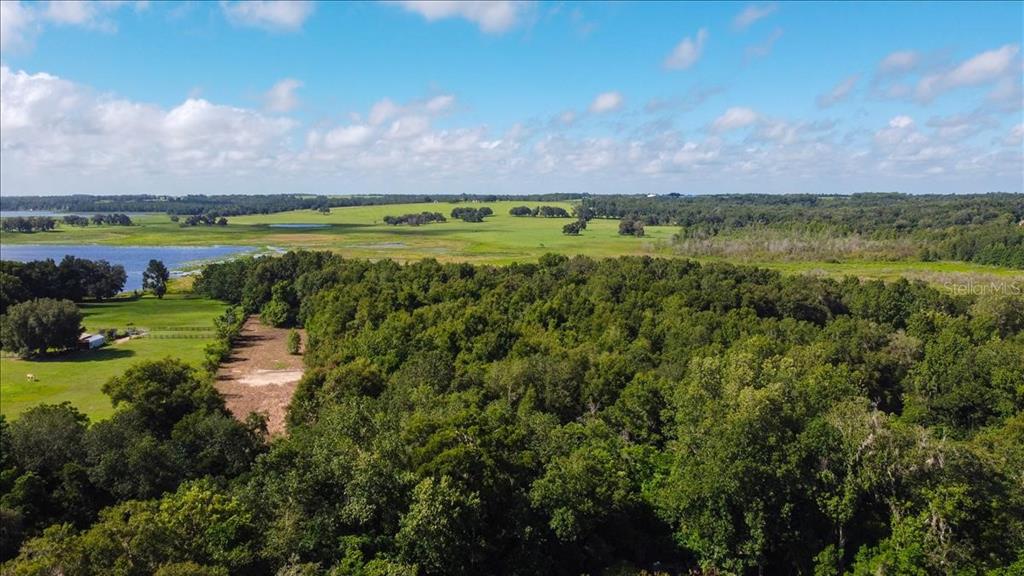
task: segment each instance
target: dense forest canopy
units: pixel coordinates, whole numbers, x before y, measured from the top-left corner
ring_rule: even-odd
[[[2,427],[4,549],[9,573],[165,574],[582,574],[695,573],[714,574],[1014,574],[1024,568],[1024,309],[1019,289],[981,298],[954,296],[908,280],[889,283],[788,276],[757,268],[633,257],[603,260],[547,255],[537,264],[492,267],[422,261],[412,264],[345,260],[329,253],[302,252],[207,266],[194,289],[254,314],[272,305],[307,330],[306,371],[290,407],[288,436],[267,442],[259,420],[234,422],[203,375],[171,360],[141,365],[104,387],[119,407],[115,418],[90,425],[70,406],[43,406]]]

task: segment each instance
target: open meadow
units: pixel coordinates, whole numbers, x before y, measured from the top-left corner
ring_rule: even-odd
[[[405,262],[424,258],[485,264],[500,264],[534,261],[547,252],[598,257],[637,255],[691,258],[702,261],[725,261],[762,266],[786,273],[809,273],[834,277],[851,276],[888,280],[904,276],[941,286],[996,281],[1024,282],[1024,273],[1015,269],[958,261],[881,260],[868,257],[853,257],[836,260],[773,258],[733,258],[686,251],[671,243],[679,226],[646,226],[644,238],[618,235],[618,219],[593,219],[578,237],[562,234],[562,227],[571,220],[563,218],[512,217],[508,210],[515,206],[553,205],[572,210],[571,202],[496,201],[492,202],[436,202],[333,208],[328,214],[307,210],[230,217],[228,225],[183,227],[164,214],[146,214],[133,217],[135,227],[97,226],[80,227],[60,226],[55,231],[31,233],[5,233],[3,244],[94,244],[118,246],[197,246],[220,245],[250,246],[257,251],[304,249],[333,251],[349,258],[392,259]],[[417,226],[383,224],[384,217],[427,211],[441,212],[449,221]],[[454,208],[490,206],[495,214],[478,223],[470,223],[448,217]]]
[[[579,237],[562,235],[562,227],[571,220],[563,218],[512,217],[508,212],[511,207],[528,204],[516,201],[401,204],[335,208],[328,214],[309,210],[231,217],[227,226],[183,227],[162,214],[148,214],[134,218],[135,226],[74,227],[62,226],[53,231],[28,234],[5,233],[3,242],[11,244],[94,244],[147,246],[244,245],[265,248],[332,250],[348,257],[379,259],[388,258],[404,261],[432,257],[442,261],[462,261],[496,264],[533,260],[548,252],[608,256],[669,253],[668,242],[678,228],[670,226],[648,227],[645,238],[622,237],[617,234],[618,221],[595,219]],[[384,216],[424,212],[441,212],[449,221],[421,226],[392,226],[383,223]],[[478,223],[470,223],[448,217],[453,208],[489,206],[495,214]],[[557,206],[570,210],[571,204],[563,202],[528,203]],[[291,225],[316,225],[312,228],[296,228]]]
[[[133,327],[148,331],[147,336],[119,341],[96,350],[80,351],[38,360],[22,360],[6,355],[0,359],[0,412],[7,417],[14,417],[26,409],[41,403],[57,403],[68,401],[95,420],[108,417],[113,410],[108,398],[101,391],[103,384],[112,377],[122,374],[129,366],[142,361],[173,357],[198,365],[204,356],[203,348],[213,340],[213,318],[223,312],[225,305],[215,301],[182,294],[169,294],[162,301],[148,295],[137,300],[118,299],[100,303],[85,303],[80,305],[87,331],[114,328],[121,330]],[[32,374],[36,380],[30,381],[26,374]]]

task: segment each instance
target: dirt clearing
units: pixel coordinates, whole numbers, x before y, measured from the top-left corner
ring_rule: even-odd
[[[287,354],[286,341],[290,329],[276,328],[264,325],[256,317],[252,317],[245,324],[228,360],[222,364],[218,372],[216,386],[224,398],[228,409],[238,420],[244,420],[252,411],[266,414],[268,421],[268,429],[271,435],[282,434],[285,429],[284,419],[295,388],[303,373],[302,355]],[[306,338],[305,331],[300,331],[304,345]]]

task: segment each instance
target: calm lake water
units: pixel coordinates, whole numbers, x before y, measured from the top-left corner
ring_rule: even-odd
[[[0,245],[0,259],[19,261],[44,260],[50,258],[58,262],[66,255],[93,260],[103,259],[124,266],[128,277],[124,289],[128,291],[141,289],[142,275],[150,259],[161,260],[173,274],[205,261],[214,261],[253,251],[255,247],[241,246],[198,246],[194,247],[170,246],[158,247],[85,245]]]

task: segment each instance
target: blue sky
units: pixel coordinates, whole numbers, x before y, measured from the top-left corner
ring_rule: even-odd
[[[1022,110],[1023,3],[739,3],[369,2],[363,3],[169,2],[4,2],[0,5],[2,81],[0,124],[0,185],[4,194],[107,193],[461,193],[595,192],[606,193],[856,192],[861,191],[950,192],[1021,191],[1024,162]]]

